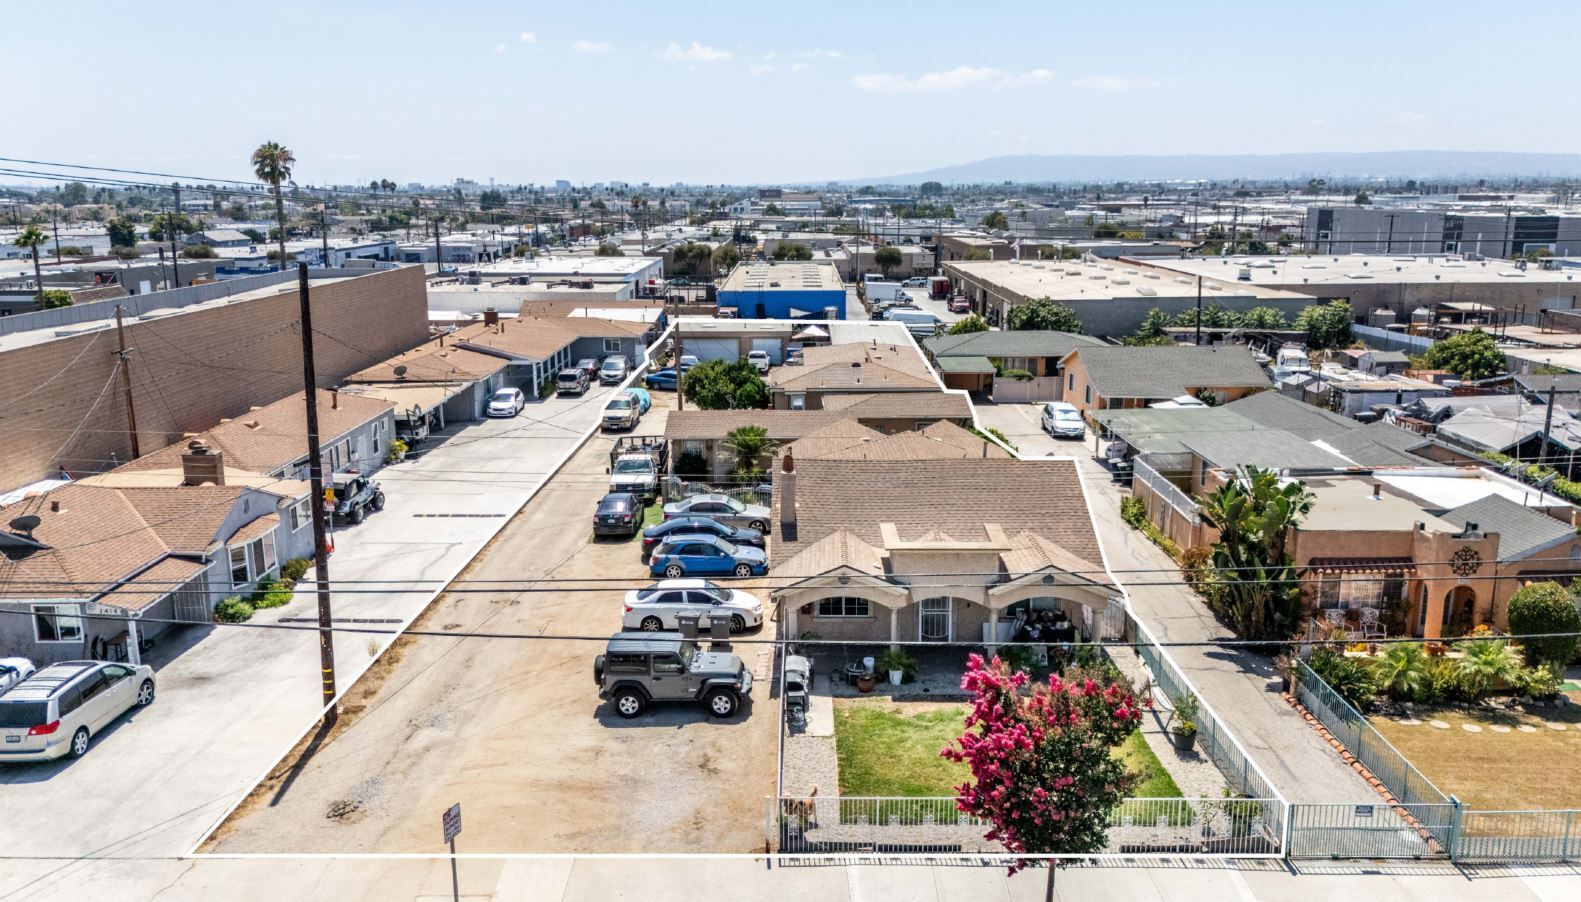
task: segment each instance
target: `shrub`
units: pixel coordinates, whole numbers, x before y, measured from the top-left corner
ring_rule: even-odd
[[[1377,692],[1370,666],[1363,660],[1346,656],[1323,647],[1314,653],[1309,662],[1310,668],[1338,694],[1358,710],[1365,710]]]
[[[217,622],[230,623],[237,623],[244,622],[250,619],[255,610],[253,605],[239,596],[230,596],[221,600],[216,606],[214,612],[214,618]]]
[[[1022,671],[1030,674],[1036,666],[1036,654],[1030,646],[1017,645],[1007,647],[1001,650],[999,656],[1000,660],[1008,666],[1011,671]]]
[[[917,660],[903,649],[889,649],[880,656],[877,662],[878,670],[883,673],[895,670],[903,671],[903,682],[909,682],[915,680],[917,673]]]
[[[283,580],[272,577],[266,577],[258,581],[257,588],[248,601],[254,609],[266,609],[284,606],[292,600],[294,581]]]
[[[1578,610],[1575,597],[1569,590],[1555,582],[1541,582],[1522,587],[1513,594],[1508,602],[1507,615],[1510,631],[1516,635],[1576,632],[1581,631],[1581,614]],[[1578,642],[1574,637],[1521,640],[1528,662],[1534,664],[1545,663],[1555,665],[1554,670],[1560,670],[1576,656]]]
[[[286,561],[280,568],[282,578],[294,583],[300,580],[313,563],[309,558],[297,558]]]
[[[409,446],[404,440],[397,438],[391,442],[387,456],[387,463],[393,463],[403,458],[405,454],[409,451]]]
[[[681,452],[676,458],[674,470],[678,475],[691,476],[702,475],[707,471],[707,465],[706,458],[701,451],[689,449]]]
[[[1421,701],[1429,681],[1428,660],[1420,644],[1412,643],[1397,643],[1389,646],[1384,655],[1373,664],[1373,673],[1377,687],[1395,701]]]
[[[65,290],[57,289],[50,289],[39,292],[38,299],[43,309],[54,309],[72,306],[73,302],[71,293]]]
[[[1146,513],[1145,504],[1140,498],[1133,495],[1122,498],[1120,508],[1122,519],[1133,528],[1140,529],[1148,522]]]
[[[1455,665],[1461,691],[1469,701],[1476,701],[1488,693],[1498,681],[1517,684],[1523,671],[1520,655],[1505,640],[1472,642],[1464,646],[1464,655]]]
[[[1518,687],[1525,695],[1535,698],[1545,698],[1555,695],[1562,689],[1564,680],[1560,672],[1548,664],[1541,664],[1522,670],[1516,683]]]
[[[181,257],[191,259],[213,259],[218,256],[216,251],[211,247],[205,244],[198,244],[185,247],[181,250]]]

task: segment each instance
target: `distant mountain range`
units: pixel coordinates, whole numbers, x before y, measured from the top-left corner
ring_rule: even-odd
[[[919,172],[860,179],[842,179],[838,183],[856,185],[874,184],[913,185],[928,181],[958,184],[1053,182],[1092,182],[1250,179],[1260,181],[1375,177],[1400,178],[1553,177],[1581,175],[1581,153],[1474,152],[1421,150],[1350,153],[1317,153],[1209,155],[1008,155]]]

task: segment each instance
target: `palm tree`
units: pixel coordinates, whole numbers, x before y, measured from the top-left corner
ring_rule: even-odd
[[[1421,646],[1415,643],[1397,643],[1389,646],[1382,658],[1377,661],[1374,671],[1380,687],[1392,698],[1398,701],[1413,701],[1419,697],[1427,682],[1428,660]]]
[[[1474,702],[1486,693],[1493,683],[1499,681],[1512,682],[1522,669],[1522,660],[1519,653],[1504,640],[1472,642],[1456,666],[1457,673],[1467,694]]]
[[[1220,531],[1220,540],[1213,545],[1212,563],[1226,579],[1222,589],[1226,615],[1241,638],[1287,638],[1296,627],[1300,611],[1300,589],[1287,549],[1289,533],[1312,508],[1315,498],[1300,481],[1281,485],[1276,472],[1248,466],[1241,476],[1198,498],[1202,520]]]
[[[35,269],[35,278],[39,301],[42,301],[44,288],[43,287],[38,249],[47,239],[45,233],[36,226],[30,224],[14,239],[13,245],[19,248],[29,248]]]
[[[762,458],[773,451],[777,443],[768,437],[766,429],[760,426],[743,426],[730,431],[722,441],[723,446],[731,452],[735,462],[733,475],[742,480],[755,479],[763,474]]]
[[[285,241],[286,225],[281,188],[282,183],[289,179],[296,160],[290,150],[276,142],[270,141],[258,147],[253,153],[251,158],[256,178],[272,186],[277,215],[279,250],[279,267],[283,271],[287,259],[284,245]]]

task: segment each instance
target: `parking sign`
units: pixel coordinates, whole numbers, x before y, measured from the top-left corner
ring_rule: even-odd
[[[445,843],[451,843],[461,831],[461,809],[460,804],[456,803],[442,815],[442,823]]]

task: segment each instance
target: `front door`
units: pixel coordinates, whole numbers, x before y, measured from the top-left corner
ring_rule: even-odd
[[[953,624],[952,609],[952,599],[947,597],[925,599],[920,603],[919,620],[919,639],[923,641],[944,642],[951,641]]]

